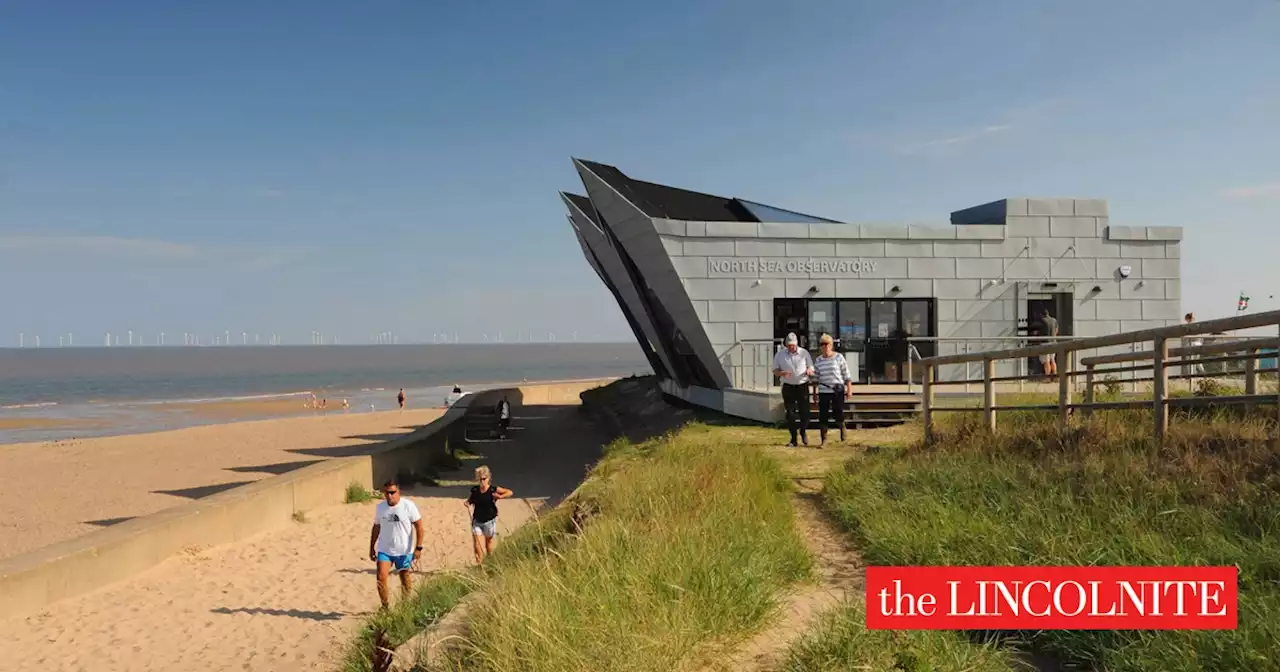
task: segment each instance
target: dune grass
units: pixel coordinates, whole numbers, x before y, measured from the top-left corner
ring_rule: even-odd
[[[1010,651],[994,641],[975,643],[953,632],[868,630],[865,626],[865,608],[862,602],[855,599],[823,617],[816,627],[792,646],[780,672],[899,670],[905,672],[950,672],[962,670],[968,672],[1007,672],[1018,667]]]
[[[487,564],[487,596],[475,602],[469,616],[470,643],[454,651],[444,667],[457,670],[600,671],[670,672],[737,643],[762,626],[777,606],[783,588],[810,575],[811,559],[796,531],[789,497],[792,487],[776,461],[757,448],[725,441],[709,428],[694,425],[671,436],[636,445],[615,441],[579,492],[551,516],[523,530],[522,543],[503,545]]]
[[[869,565],[938,565],[1236,565],[1240,570],[1239,630],[1212,632],[1059,631],[1020,633],[1033,648],[1069,665],[1120,672],[1280,669],[1280,451],[1271,441],[1275,408],[1258,410],[1178,411],[1163,447],[1150,440],[1151,414],[1147,411],[1103,411],[1060,428],[1050,413],[1000,412],[995,436],[986,431],[978,413],[941,414],[934,444],[871,450],[829,474],[823,498],[836,520],[853,535]],[[844,622],[794,650],[793,660],[804,661],[854,642],[878,637]],[[951,669],[926,659],[924,669]]]
[[[342,672],[373,672],[376,645],[391,648],[397,647],[435,623],[446,614],[464,597],[480,584],[475,576],[466,572],[450,572],[430,576],[417,585],[409,598],[393,602],[390,608],[377,612],[365,622],[346,651],[341,668]],[[393,580],[392,591],[399,591]]]

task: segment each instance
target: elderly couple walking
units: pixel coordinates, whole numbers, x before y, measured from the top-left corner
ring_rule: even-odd
[[[781,379],[782,393],[790,436],[789,447],[797,447],[797,436],[802,444],[808,445],[807,435],[809,412],[809,387],[811,380],[816,381],[818,388],[820,440],[820,447],[825,445],[829,418],[834,418],[839,428],[840,438],[843,442],[846,437],[844,404],[852,395],[852,378],[847,362],[841,353],[834,351],[834,341],[828,333],[820,336],[820,355],[814,360],[808,351],[800,347],[795,333],[788,333],[783,346],[774,356],[773,373]]]

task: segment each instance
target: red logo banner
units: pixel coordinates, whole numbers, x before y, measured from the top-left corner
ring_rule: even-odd
[[[936,630],[1026,630],[1079,629],[1220,630],[1237,628],[1237,567],[1069,566],[923,566],[903,567],[873,566],[866,569],[867,629]]]

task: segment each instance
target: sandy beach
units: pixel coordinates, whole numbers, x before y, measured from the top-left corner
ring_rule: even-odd
[[[333,457],[361,454],[377,443],[402,435],[441,416],[443,409],[345,413],[341,411],[303,417],[203,426],[157,433],[22,444],[0,445],[0,558],[12,556],[126,520]],[[292,401],[301,409],[301,399]]]
[[[306,519],[238,543],[171,558],[143,574],[99,590],[54,604],[34,616],[0,621],[0,657],[6,671],[156,672],[175,669],[260,671],[287,669],[333,670],[361,617],[377,607],[373,567],[366,557],[373,504],[351,504],[307,512]],[[494,470],[495,483],[513,489],[517,497],[500,503],[499,534],[507,533],[572,490],[599,453],[601,441],[594,427],[573,407],[526,407],[515,415],[512,441],[471,444]],[[425,571],[466,566],[472,561],[466,511],[460,504],[469,486],[461,484],[448,487],[405,489],[421,510],[426,526],[426,550],[420,566]],[[270,426],[307,425],[311,420],[273,421]],[[451,477],[469,480],[471,465]]]

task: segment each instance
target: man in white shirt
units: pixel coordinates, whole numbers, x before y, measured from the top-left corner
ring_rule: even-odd
[[[399,486],[393,478],[383,485],[384,502],[377,503],[370,541],[369,558],[376,562],[379,597],[384,608],[389,605],[389,573],[394,570],[399,574],[403,596],[408,597],[412,587],[411,568],[423,550],[424,525],[418,509],[412,501],[402,497]]]
[[[807,445],[807,431],[810,402],[808,393],[810,376],[815,374],[812,358],[806,350],[798,346],[798,339],[795,333],[788,333],[784,342],[784,347],[775,354],[773,365],[773,374],[781,378],[782,394],[790,437],[789,447],[797,447],[797,433],[803,445]]]

